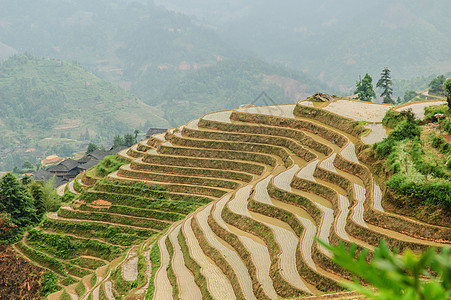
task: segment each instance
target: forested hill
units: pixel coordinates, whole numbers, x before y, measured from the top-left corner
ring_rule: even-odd
[[[215,65],[198,70],[173,83],[155,98],[156,103],[165,103],[163,107],[166,119],[174,126],[185,123],[190,120],[201,116],[206,113],[219,110],[232,109],[244,104],[265,105],[263,101],[252,103],[263,91],[272,99],[266,99],[271,104],[293,103],[319,91],[329,90],[327,86],[296,72],[283,67],[272,65],[258,59],[247,58],[239,60],[224,60]]]
[[[447,0],[426,1],[418,0],[343,1],[329,0],[288,0],[280,2],[269,0],[231,1],[209,0],[155,0],[155,2],[182,13],[193,15],[201,21],[216,27],[219,34],[236,45],[254,52],[271,61],[282,62],[297,70],[305,71],[312,77],[322,78],[326,82],[352,88],[359,75],[369,74],[379,74],[383,67],[390,67],[394,78],[407,78],[429,74],[441,74],[451,71],[451,41],[449,37],[451,1]]]
[[[37,2],[33,0],[7,0],[0,3],[0,60],[5,58],[7,54],[15,51],[20,53],[25,51],[37,56],[51,57],[69,61],[77,61],[105,79],[119,84],[139,97],[145,102],[163,89],[170,83],[184,76],[192,70],[214,64],[222,58],[231,58],[239,55],[213,31],[194,22],[187,16],[169,11],[162,7],[154,5],[153,1],[87,0],[74,1],[44,0]]]
[[[162,117],[163,112],[142,102],[134,96],[86,71],[83,67],[58,60],[48,59],[40,59],[29,56],[15,56],[0,64],[0,145],[2,149],[13,148],[18,146],[40,148],[44,151],[52,151],[52,144],[64,144],[76,151],[79,141],[88,139],[99,142],[110,142],[115,135],[132,131],[136,128],[143,130],[151,126],[164,128],[168,126],[168,122]]]

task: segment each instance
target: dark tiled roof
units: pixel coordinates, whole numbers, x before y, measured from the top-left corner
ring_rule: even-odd
[[[80,169],[85,170],[86,170],[98,164],[101,161],[94,159],[92,159],[87,162],[83,164],[80,164],[79,167]]]
[[[128,148],[130,147],[123,146],[119,146],[117,147],[112,149],[107,152],[106,151],[107,155],[114,155],[123,150]]]
[[[106,156],[107,156],[106,152],[102,151],[97,149],[97,150],[94,151],[88,154],[87,156],[93,158],[97,160],[101,160]]]
[[[42,169],[32,174],[33,179],[36,181],[46,181],[53,177],[53,174],[46,170],[42,170]]]
[[[91,160],[91,157],[90,157],[86,155],[84,156],[77,161],[79,164],[83,164],[86,163]]]
[[[77,167],[79,163],[76,161],[72,159],[67,159],[60,163],[60,164],[66,167],[68,171],[73,169]]]

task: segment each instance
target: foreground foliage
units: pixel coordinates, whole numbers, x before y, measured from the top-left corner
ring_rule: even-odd
[[[416,300],[449,299],[451,296],[451,252],[449,248],[443,248],[438,255],[435,248],[431,248],[420,255],[407,251],[402,256],[389,250],[383,239],[374,252],[374,258],[370,264],[365,259],[366,251],[356,256],[356,246],[354,243],[348,252],[343,244],[335,247],[322,243],[327,248],[333,252],[333,258],[336,263],[350,271],[355,275],[354,282],[342,285],[348,288],[356,291],[372,299],[395,299]],[[364,286],[361,282],[361,280],[370,284],[370,286]]]

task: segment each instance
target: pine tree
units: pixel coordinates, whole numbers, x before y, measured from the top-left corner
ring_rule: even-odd
[[[366,101],[371,102],[374,97],[376,97],[376,95],[373,88],[371,76],[367,73],[366,74],[362,80],[358,81],[356,81],[356,89],[354,93],[357,94],[357,99],[364,101]]]
[[[382,70],[381,74],[381,78],[379,80],[376,85],[377,88],[381,88],[382,92],[380,96],[383,97],[383,103],[394,104],[394,102],[391,96],[393,94],[393,90],[391,86],[392,84],[390,73],[390,71],[387,67]]]
[[[34,200],[33,204],[36,210],[36,214],[38,218],[39,219],[43,219],[42,218],[46,211],[44,200],[45,194],[44,196],[43,187],[39,183],[34,181],[28,186],[31,195]]]

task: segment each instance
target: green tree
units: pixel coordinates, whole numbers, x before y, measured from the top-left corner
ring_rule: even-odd
[[[376,85],[376,87],[382,89],[382,92],[380,96],[383,97],[383,103],[394,104],[394,102],[392,98],[391,97],[393,93],[391,76],[390,75],[390,71],[387,67],[383,69],[381,73],[381,77],[378,81]]]
[[[447,93],[447,101],[449,110],[451,111],[451,79],[447,79],[444,85],[446,93]]]
[[[14,232],[16,236],[22,232],[24,228],[37,222],[36,210],[33,204],[33,200],[24,186],[16,179],[12,173],[6,173],[3,177],[0,183],[0,213],[6,213],[7,217],[12,224],[18,226]],[[8,241],[12,242],[14,238]]]
[[[366,101],[371,102],[374,97],[376,97],[376,95],[373,88],[372,80],[371,76],[367,73],[366,74],[362,80],[356,81],[356,89],[354,93],[355,94],[357,94],[357,99],[364,101]]]
[[[125,144],[124,140],[120,135],[116,135],[113,140],[113,148],[115,148],[119,146],[124,146]]]
[[[412,90],[407,90],[409,91],[406,91],[403,98],[404,102],[407,102],[411,100],[417,96],[418,94],[418,93]]]
[[[34,201],[33,203],[36,210],[36,214],[39,220],[41,220],[46,211],[45,204],[44,205],[45,200],[45,196],[43,190],[42,185],[37,182],[34,181],[28,185],[29,192],[32,197]]]
[[[137,143],[136,135],[134,136],[133,134],[129,133],[128,133],[124,135],[124,146],[129,147]]]
[[[433,79],[429,84],[429,93],[432,94],[437,94],[441,95],[444,94],[444,84],[446,79],[444,75],[440,75]]]
[[[451,252],[449,247],[442,248],[441,253],[437,254],[436,250],[432,248],[419,255],[413,253],[408,250],[402,255],[397,255],[397,253],[392,253],[387,247],[383,239],[377,248],[374,249],[374,258],[369,264],[365,258],[368,252],[367,249],[358,255],[356,253],[356,246],[354,243],[348,251],[343,244],[336,247],[321,243],[333,253],[333,260],[342,267],[348,270],[356,276],[353,282],[343,283],[343,286],[356,291],[371,299],[379,299],[387,300],[392,299],[415,300],[440,300],[450,299],[451,295]],[[358,278],[370,284],[370,286],[363,286]]]
[[[93,152],[98,149],[98,146],[95,144],[91,142],[90,142],[87,148],[86,154],[92,153]]]

